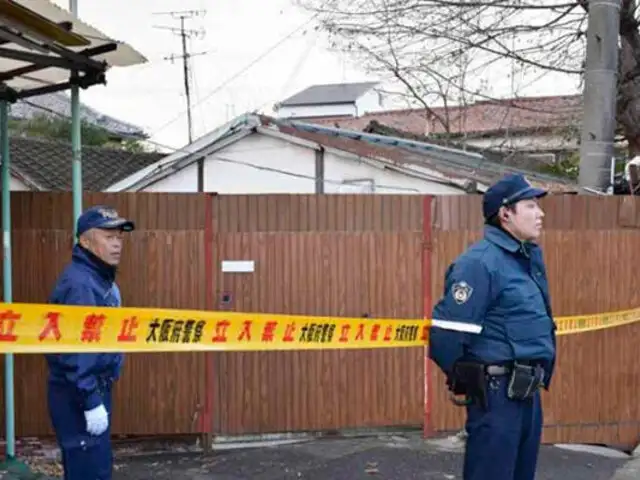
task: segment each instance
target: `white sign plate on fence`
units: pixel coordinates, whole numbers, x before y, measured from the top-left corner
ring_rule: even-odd
[[[255,271],[255,261],[248,261],[242,260],[234,261],[230,260],[226,260],[221,262],[221,266],[222,272],[227,273],[251,273]]]

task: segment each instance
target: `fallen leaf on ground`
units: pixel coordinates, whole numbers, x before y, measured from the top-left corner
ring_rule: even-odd
[[[32,458],[25,461],[25,462],[33,472],[38,474],[45,475],[51,477],[62,477],[63,473],[63,469],[61,463],[56,461],[46,460]]]

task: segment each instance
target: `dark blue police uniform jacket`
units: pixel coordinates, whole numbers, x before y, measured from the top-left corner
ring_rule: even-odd
[[[72,260],[59,277],[49,301],[54,304],[112,307],[119,307],[121,303],[121,296],[115,281],[115,268],[106,264],[90,252],[77,244],[73,249]],[[79,398],[82,410],[90,410],[104,402],[99,390],[119,378],[123,362],[123,353],[83,353],[81,354],[47,354],[46,358],[49,366],[49,382],[60,387],[69,386]]]
[[[546,273],[541,248],[533,243],[522,243],[500,228],[487,225],[484,232],[484,238],[471,246],[451,264],[446,273],[443,298],[435,305],[432,315],[435,323],[431,326],[429,356],[448,375],[457,360],[472,361],[491,365],[507,363],[514,360],[541,362],[545,368],[545,388],[549,388],[555,365],[556,337],[549,296]]]

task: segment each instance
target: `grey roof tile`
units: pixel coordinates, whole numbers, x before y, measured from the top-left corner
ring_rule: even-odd
[[[373,88],[379,82],[362,82],[358,83],[348,83],[334,84],[314,85],[280,102],[280,106],[289,106],[312,105],[350,103],[354,102],[361,96],[369,90]]]
[[[70,191],[72,184],[72,151],[70,143],[36,138],[10,137],[10,158],[11,164],[16,171],[34,182],[45,190]],[[83,191],[100,191],[166,156],[164,153],[133,153],[123,150],[101,147],[82,146],[82,163]]]

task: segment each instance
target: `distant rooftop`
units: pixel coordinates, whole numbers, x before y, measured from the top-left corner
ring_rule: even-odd
[[[354,103],[358,98],[378,84],[378,82],[361,82],[359,83],[347,83],[316,85],[309,87],[302,91],[286,99],[279,103],[280,106],[305,106]]]
[[[70,96],[62,92],[56,92],[21,100],[12,105],[10,109],[10,118],[22,120],[28,120],[38,116],[43,116],[51,118],[71,118],[71,107]],[[106,115],[88,106],[81,103],[80,108],[81,119],[90,124],[101,127],[114,134],[120,136],[130,136],[142,138],[147,137],[143,129],[130,123]]]
[[[418,135],[435,135],[448,133],[442,120],[449,125],[449,134],[456,135],[466,134],[477,137],[495,134],[509,130],[511,133],[554,130],[578,125],[581,120],[583,108],[582,95],[562,95],[497,99],[481,101],[466,105],[450,105],[446,107],[431,107],[428,111],[423,108],[389,110],[372,112],[358,117],[306,117],[307,122],[333,126],[346,129],[363,130],[374,120],[381,124]]]

